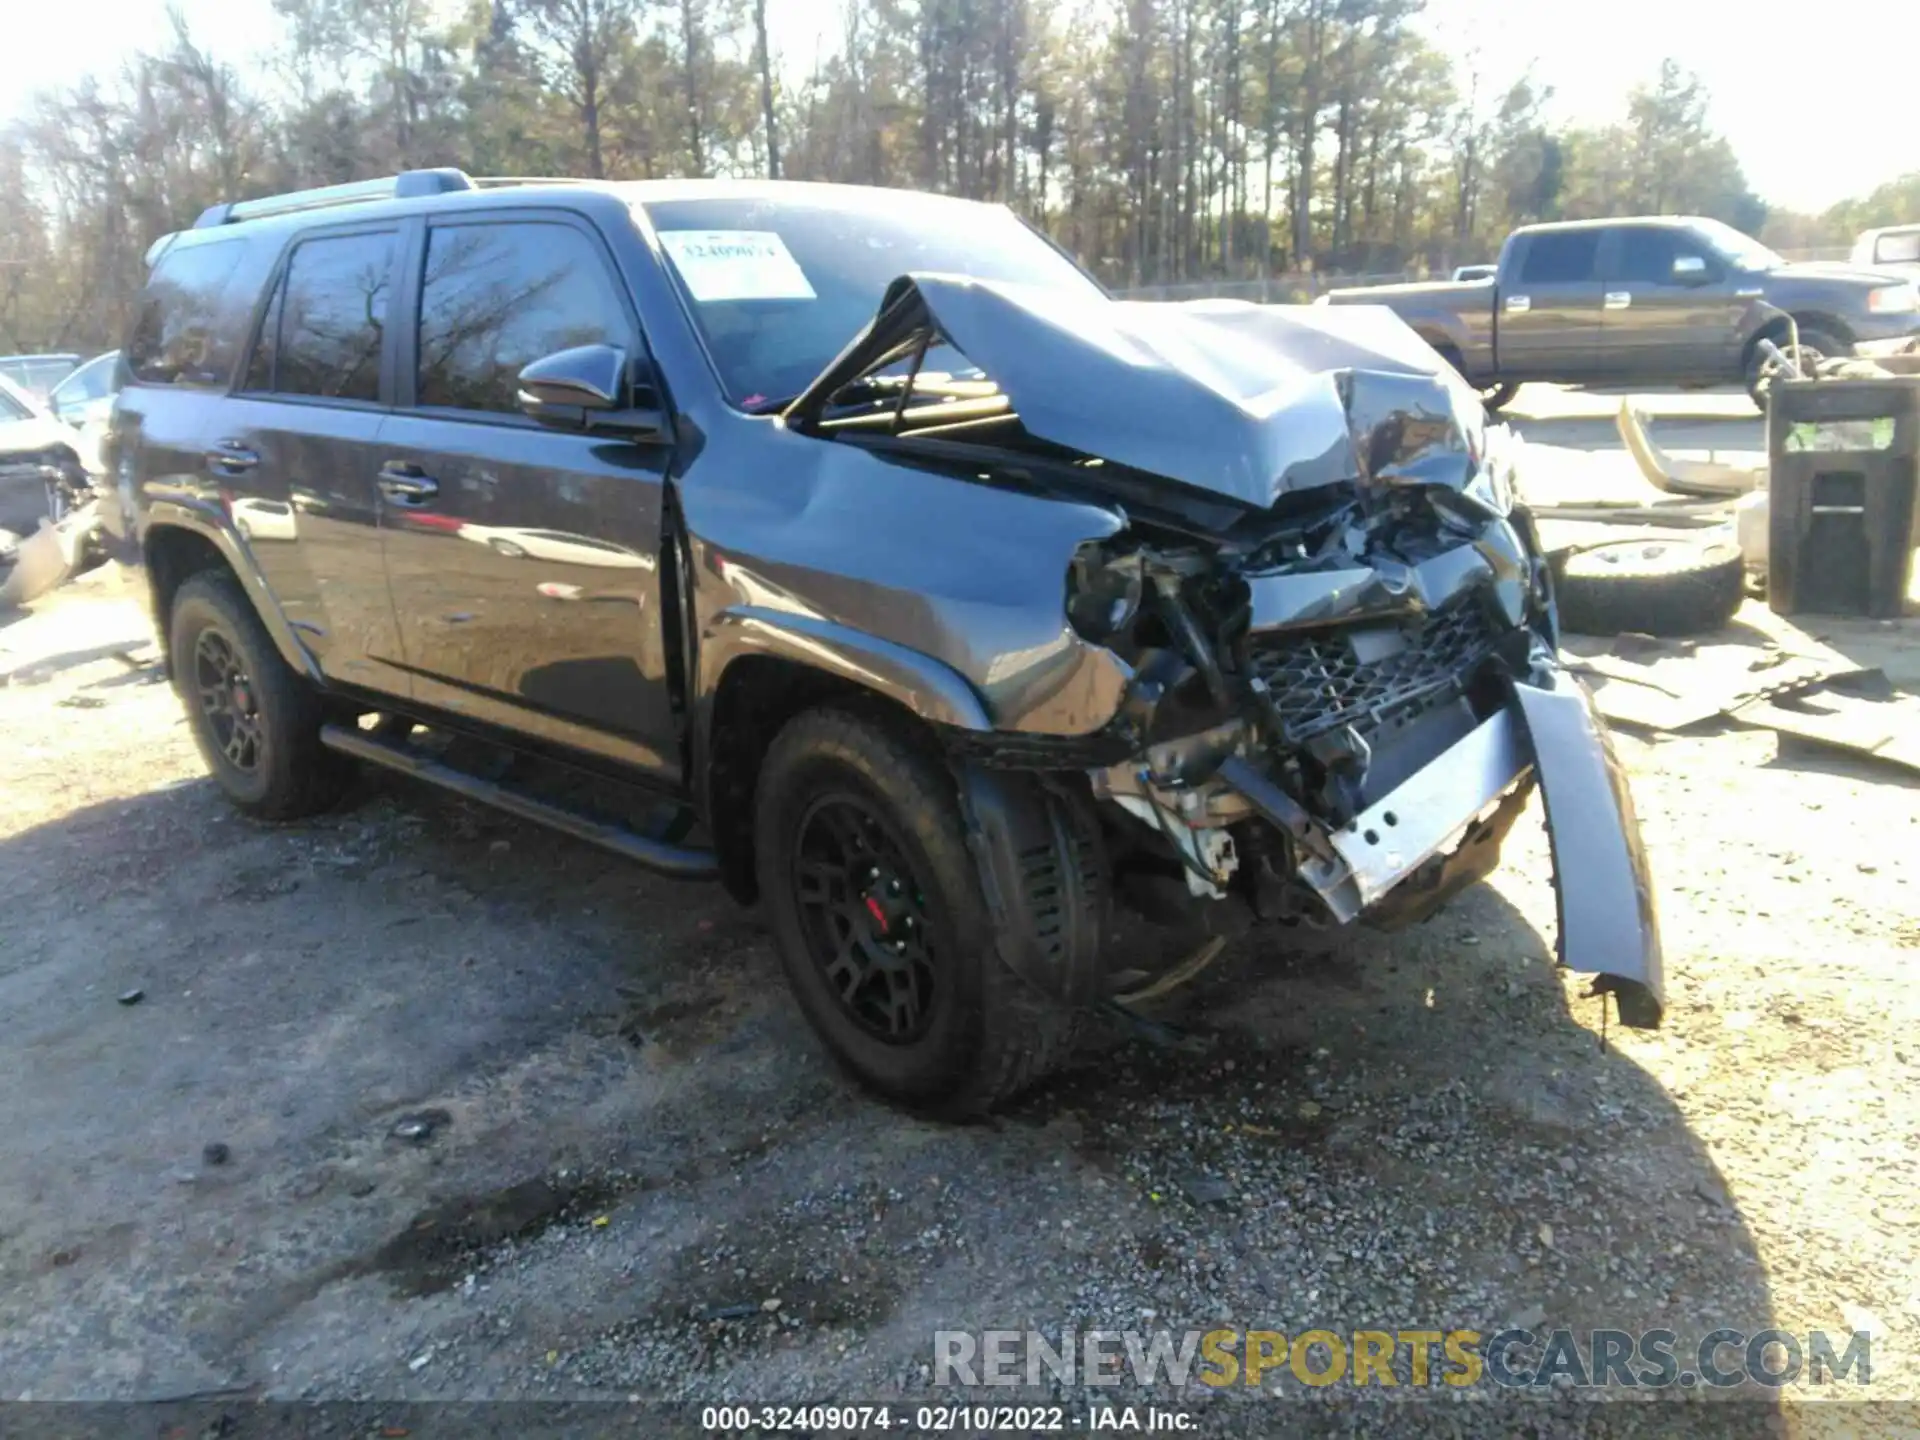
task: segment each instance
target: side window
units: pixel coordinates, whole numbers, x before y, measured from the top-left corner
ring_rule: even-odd
[[[128,359],[133,376],[143,383],[161,385],[218,385],[226,382],[233,360],[234,344],[217,323],[224,291],[244,251],[244,243],[237,239],[204,243],[173,245],[164,253],[150,275],[128,347]]]
[[[519,222],[437,226],[430,231],[419,314],[418,405],[517,414],[517,375],[524,366],[553,352],[590,343],[630,344],[625,307],[596,246],[582,233],[561,223]]]
[[[4,388],[0,388],[0,420],[23,420],[31,418],[32,412],[30,408],[12,395]]]
[[[273,306],[272,388],[278,393],[362,401],[377,401],[381,358],[396,246],[395,232],[315,238],[301,242],[292,253],[282,291]]]
[[[1540,231],[1531,237],[1520,277],[1524,283],[1570,283],[1590,280],[1595,277],[1595,265],[1601,231],[1594,229],[1573,231]]]
[[[1665,229],[1634,227],[1620,230],[1619,258],[1616,267],[1617,279],[1655,285],[1672,283],[1673,261],[1677,251],[1674,235]]]

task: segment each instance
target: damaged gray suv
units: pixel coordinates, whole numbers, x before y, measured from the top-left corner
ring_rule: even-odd
[[[1560,959],[1613,995],[1623,1022],[1659,1024],[1663,976],[1651,887],[1621,769],[1585,693],[1560,667],[1549,573],[1481,405],[1390,311],[1121,303],[1005,208],[898,192],[789,183],[503,183],[433,170],[385,181],[220,206],[157,246],[109,446],[120,556],[145,568],[158,629],[207,766],[242,810],[288,820],[336,801],[354,761],[396,769],[761,905],[801,1008],[840,1062],[879,1092],[915,1107],[972,1114],[1010,1095],[1061,1059],[1080,1014],[1114,1007],[1131,912],[1176,926],[1409,924],[1485,874],[1535,787],[1543,793],[1557,875]]]

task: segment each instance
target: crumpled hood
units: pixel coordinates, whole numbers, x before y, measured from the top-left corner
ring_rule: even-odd
[[[1291,491],[1389,474],[1462,488],[1470,481],[1483,449],[1484,413],[1476,397],[1430,347],[1385,306],[1304,307],[1221,300],[1174,303],[1132,302],[950,275],[916,274],[895,281],[875,323],[808,392],[816,398],[859,373],[863,346],[874,359],[928,322],[1002,389],[1028,432],[1042,440],[1262,509]]]

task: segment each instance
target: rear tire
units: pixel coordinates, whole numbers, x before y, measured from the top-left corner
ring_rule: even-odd
[[[1070,1054],[1076,1016],[1009,971],[1000,955],[950,773],[939,759],[881,720],[827,708],[804,713],[785,725],[766,754],[755,794],[755,847],[759,887],[790,984],[804,1014],[837,1062],[866,1086],[898,1104],[955,1119],[978,1116],[1033,1083]]]
[[[1497,414],[1515,398],[1520,387],[1518,383],[1503,383],[1481,389],[1479,392],[1484,406],[1489,414]]]
[[[1730,622],[1744,599],[1745,573],[1743,554],[1736,544],[1679,539],[1651,538],[1610,542],[1568,555],[1557,568],[1555,590],[1562,629],[1585,635],[1611,635],[1630,632],[1667,636],[1695,634],[1718,630]]]
[[[1489,415],[1496,414],[1513,400],[1520,388],[1517,383],[1499,383],[1488,386],[1477,385],[1465,375],[1463,357],[1453,345],[1442,343],[1433,347],[1440,356],[1480,398],[1485,409]]]
[[[213,778],[237,809],[266,820],[290,820],[325,810],[339,799],[351,774],[351,764],[319,743],[324,708],[312,687],[285,662],[238,583],[224,572],[203,572],[182,583],[175,597],[168,622],[175,685],[187,712],[189,725]]]

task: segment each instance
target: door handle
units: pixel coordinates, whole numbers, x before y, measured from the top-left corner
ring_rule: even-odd
[[[1505,298],[1505,310],[1510,313],[1523,313],[1529,311],[1531,306],[1530,297],[1525,295],[1512,295]]]
[[[1603,299],[1604,308],[1608,310],[1622,310],[1630,307],[1632,298],[1631,292],[1606,292]]]
[[[1764,293],[1763,288],[1759,287],[1737,289],[1734,293],[1736,298],[1747,299],[1760,298]]]
[[[219,440],[214,447],[206,452],[205,459],[208,468],[216,474],[235,475],[254,469],[259,463],[259,454],[234,440]]]
[[[438,493],[438,483],[410,462],[391,461],[382,467],[377,479],[377,485],[383,496],[397,504],[417,507]]]

